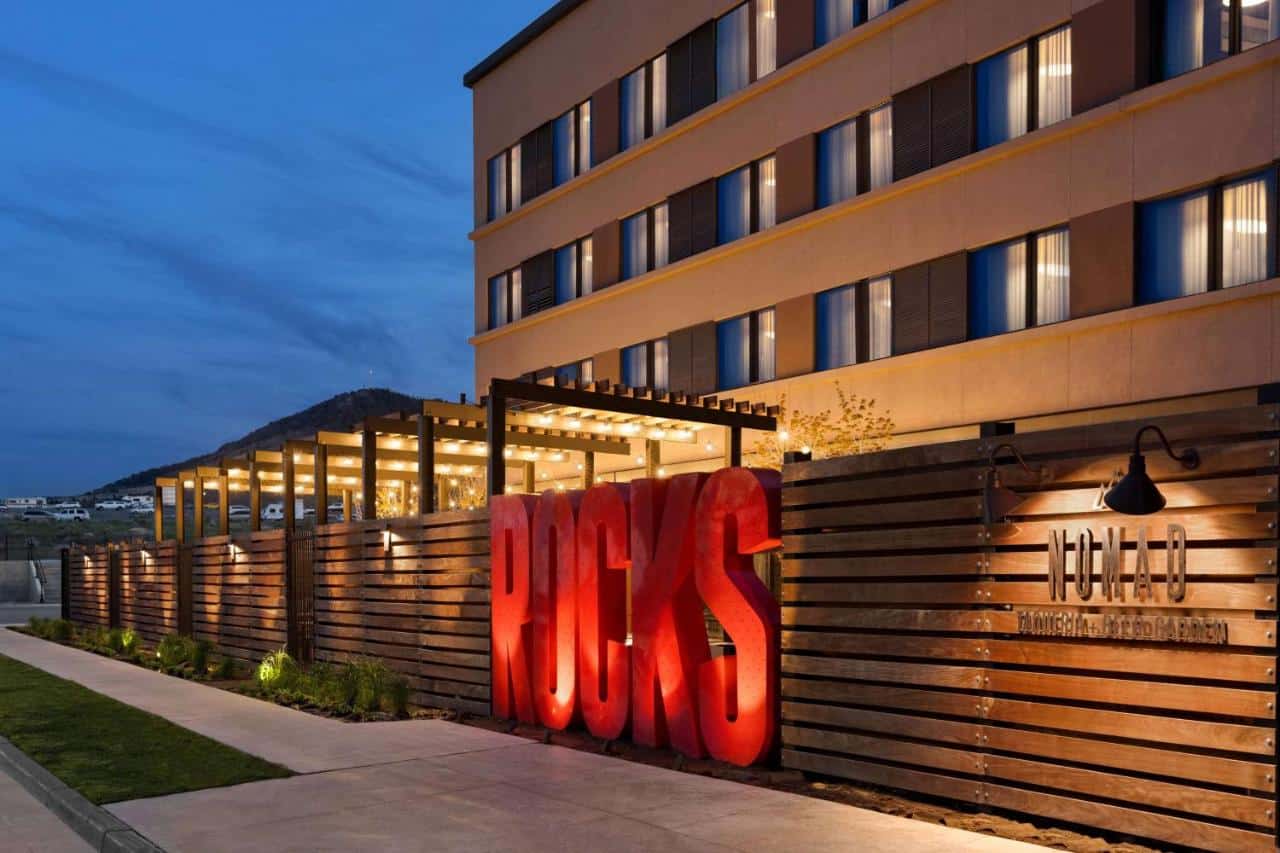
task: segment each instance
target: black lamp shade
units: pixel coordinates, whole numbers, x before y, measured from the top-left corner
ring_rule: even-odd
[[[1129,471],[1104,497],[1105,505],[1114,511],[1128,515],[1148,515],[1161,511],[1165,506],[1167,501],[1147,474],[1144,455],[1135,454],[1130,457]]]

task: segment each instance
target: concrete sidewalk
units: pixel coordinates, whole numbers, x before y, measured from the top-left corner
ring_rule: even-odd
[[[0,848],[13,853],[90,853],[92,848],[48,809],[7,775],[0,773]]]
[[[1035,851],[1036,847],[776,791],[638,764],[442,721],[349,724],[321,718],[163,675],[0,629],[0,652],[302,773],[297,777],[117,804],[109,809],[156,843],[172,851],[464,850],[469,851],[792,851]]]

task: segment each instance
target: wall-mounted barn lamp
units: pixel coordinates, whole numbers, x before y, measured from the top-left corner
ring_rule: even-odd
[[[1168,439],[1159,427],[1149,424],[1140,428],[1136,434],[1128,472],[1104,497],[1105,505],[1114,511],[1129,515],[1146,515],[1158,512],[1166,506],[1166,500],[1147,473],[1144,455],[1141,451],[1141,439],[1146,431],[1153,431],[1160,439],[1167,454],[1174,460],[1180,462],[1186,470],[1198,469],[1200,457],[1196,449],[1190,448],[1179,454],[1174,452]]]
[[[991,450],[988,456],[988,466],[985,472],[983,494],[983,519],[985,524],[992,524],[1006,517],[1024,502],[1024,498],[1002,484],[999,473],[996,457],[1001,450],[1007,450],[1012,453],[1020,467],[1027,473],[1037,478],[1042,478],[1047,470],[1043,467],[1033,468],[1028,465],[1016,447],[1008,443],[1002,443]]]
[[[384,554],[389,554],[391,551],[391,528],[390,523],[386,523],[382,532],[382,541]]]

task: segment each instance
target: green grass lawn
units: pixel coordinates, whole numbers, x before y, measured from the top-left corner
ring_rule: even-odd
[[[102,804],[292,775],[287,769],[252,756],[75,684],[0,655],[0,734],[90,801]]]

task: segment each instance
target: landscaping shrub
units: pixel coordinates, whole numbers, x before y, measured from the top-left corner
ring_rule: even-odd
[[[120,635],[120,652],[129,657],[133,657],[138,650],[139,642],[140,638],[134,629],[130,628],[122,631]]]
[[[189,639],[177,634],[167,634],[159,643],[156,650],[156,656],[163,667],[167,669],[179,667],[188,660],[188,649]]]
[[[360,658],[336,666],[321,662],[304,671],[284,650],[269,654],[257,668],[257,681],[260,691],[270,699],[288,704],[313,707],[342,716],[353,714],[362,717],[383,713],[398,716],[407,716],[410,690],[406,677],[389,669],[382,661]]]
[[[298,681],[299,673],[299,667],[286,650],[282,649],[270,653],[259,665],[256,672],[257,684],[266,691],[285,690],[293,688]]]
[[[34,616],[29,619],[28,628],[32,634],[43,639],[59,642],[70,642],[75,635],[75,628],[72,622],[62,619],[48,619]]]
[[[213,678],[220,680],[229,680],[234,678],[236,674],[236,664],[233,658],[223,656],[214,667]]]

